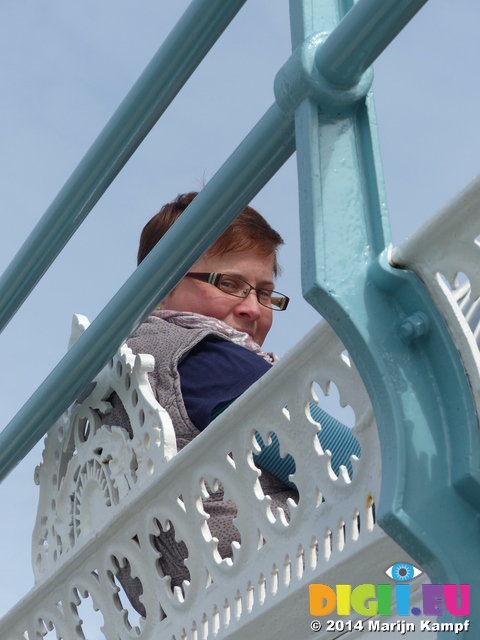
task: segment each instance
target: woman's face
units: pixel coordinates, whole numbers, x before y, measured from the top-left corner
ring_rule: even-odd
[[[189,278],[183,278],[173,291],[168,294],[161,304],[164,310],[189,311],[219,319],[235,329],[249,334],[258,345],[262,345],[272,323],[272,310],[259,304],[254,290],[245,298],[238,298],[225,293],[210,284]],[[191,272],[206,273],[214,272],[228,274],[242,279],[257,288],[273,288],[273,277],[274,253],[264,256],[253,250],[231,251],[219,256],[203,256],[191,267]]]

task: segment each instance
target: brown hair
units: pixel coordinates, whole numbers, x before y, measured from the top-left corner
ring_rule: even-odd
[[[231,250],[240,251],[254,249],[258,250],[263,256],[275,252],[273,273],[276,277],[280,269],[277,260],[276,254],[278,247],[284,243],[282,238],[255,209],[247,205],[205,253],[210,256],[221,255]],[[137,264],[141,263],[158,242],[198,194],[197,191],[179,195],[173,201],[165,205],[161,209],[145,226],[141,234],[139,249],[137,259]]]

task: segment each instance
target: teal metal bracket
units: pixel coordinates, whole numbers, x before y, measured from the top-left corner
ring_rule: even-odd
[[[393,268],[389,263],[390,233],[371,84],[372,73],[367,67],[426,1],[394,2],[387,0],[360,0],[355,4],[338,0],[290,0],[294,54],[276,77],[275,92],[279,106],[287,113],[295,112],[302,251],[303,296],[327,319],[343,341],[360,372],[372,401],[379,430],[382,455],[382,490],[377,512],[378,524],[420,564],[434,583],[470,584],[472,604],[480,597],[479,473],[480,451],[478,422],[468,381],[457,351],[445,325],[426,288],[413,273]],[[471,626],[480,630],[480,612],[471,608]],[[350,46],[353,37],[358,49]]]

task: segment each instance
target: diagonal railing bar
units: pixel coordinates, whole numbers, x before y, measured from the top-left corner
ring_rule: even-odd
[[[428,0],[359,0],[345,16],[321,47],[317,50],[316,63],[319,70],[326,79],[335,85],[344,86],[349,86],[356,83],[367,69],[395,37],[422,7]]]
[[[159,301],[172,289],[194,263],[295,151],[293,120],[283,114],[277,104],[273,105],[168,232],[126,282],[23,407],[0,434],[0,482],[15,467],[78,396],[82,390],[106,364],[118,348],[135,330]]]
[[[18,252],[0,279],[0,333],[4,329],[69,240],[175,97],[187,80],[247,0],[193,0],[150,62]]]

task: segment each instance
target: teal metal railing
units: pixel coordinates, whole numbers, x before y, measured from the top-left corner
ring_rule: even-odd
[[[69,352],[0,435],[0,481],[14,468],[113,355],[118,347],[146,317],[155,303],[171,290],[189,268],[295,151],[293,113],[274,104],[153,252],[149,260],[142,264],[95,320],[81,341]],[[5,327],[74,233],[171,102],[194,70],[242,6],[246,0],[194,0],[161,47],[44,215],[0,279],[0,331]],[[328,68],[339,58],[344,58],[342,41],[354,31],[376,37],[374,50],[370,49],[360,67],[380,53],[386,45],[383,24],[376,18],[379,7],[384,15],[383,0],[372,2],[362,0],[350,12],[344,35],[335,36],[333,46],[329,48]],[[411,0],[395,11],[395,18],[389,26],[388,38],[392,38],[427,0]],[[357,77],[359,69],[351,67],[340,82]]]
[[[433,582],[469,583],[479,593],[480,542],[477,523],[480,485],[478,424],[470,389],[459,356],[442,319],[423,284],[411,273],[393,268],[388,261],[390,237],[371,88],[372,74],[369,66],[427,0],[290,0],[293,54],[275,78],[275,103],[86,331],[0,435],[0,480],[19,462],[106,363],[123,342],[296,149],[298,161],[304,297],[332,324],[358,367],[371,398],[379,428],[383,464],[381,501],[377,513],[379,524],[427,570]],[[175,28],[42,219],[0,281],[0,328],[5,326],[239,8],[244,0],[195,0]],[[420,339],[405,341],[400,328],[419,311],[429,324]]]

